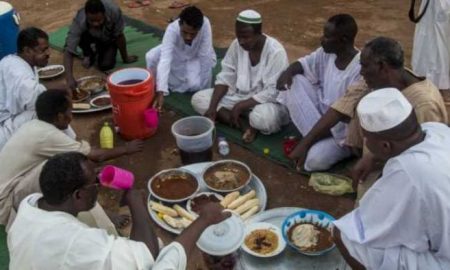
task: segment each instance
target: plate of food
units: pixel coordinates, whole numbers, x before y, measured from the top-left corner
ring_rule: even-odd
[[[65,71],[65,69],[63,65],[48,65],[48,66],[41,68],[37,70],[39,78],[42,79],[48,79],[56,77],[64,73]]]
[[[200,207],[205,204],[211,202],[220,202],[225,198],[221,195],[217,193],[211,192],[199,192],[187,201],[186,207],[187,211],[195,215],[199,214]]]
[[[88,76],[80,78],[77,80],[78,86],[79,89],[91,92],[92,94],[96,94],[102,92],[104,89],[106,84],[106,80],[102,77],[93,75],[95,76]]]
[[[90,103],[91,106],[95,108],[101,108],[111,106],[111,98],[109,94],[102,94],[104,95],[99,95],[91,99],[89,103]]]
[[[248,224],[246,228],[246,233],[242,249],[249,254],[258,257],[272,257],[277,255],[281,253],[286,247],[286,243],[281,233],[280,228],[270,223],[264,222],[260,222],[256,223]]]
[[[267,203],[267,194],[263,184],[259,178],[252,174],[250,182],[239,191],[217,194],[219,198],[224,197],[220,201],[225,208],[237,213],[245,220],[264,210]],[[150,192],[148,199],[148,208],[151,218],[161,227],[166,230],[175,234],[180,234],[185,227],[184,226],[189,224],[186,220],[186,215],[180,208],[186,211],[191,216],[198,217],[194,210],[192,213],[192,205],[188,208],[188,201],[182,201],[175,203],[159,199]],[[178,168],[187,170],[195,176],[199,181],[199,190],[190,198],[192,199],[203,194],[211,194],[211,191],[202,180],[201,176],[206,167],[212,164],[212,162],[206,162],[204,163],[198,163]],[[159,207],[155,208],[155,203],[163,206],[171,209],[176,212],[184,213],[175,215],[173,211],[171,218],[163,217],[169,213],[158,211]],[[203,203],[203,198],[197,202]]]
[[[245,164],[241,162],[234,160],[222,160],[212,163],[210,166],[206,167],[202,175],[203,180],[206,184],[208,188],[217,192],[225,193],[239,190],[246,186],[250,182],[252,175],[250,168]]]
[[[193,196],[199,189],[199,182],[196,176],[192,174],[189,170],[180,168],[178,169],[169,169],[161,171],[155,175],[149,180],[148,184],[148,188],[151,195],[157,199],[164,202],[171,203],[179,203],[187,200]]]
[[[91,95],[92,94],[88,91],[83,90],[80,89],[72,91],[72,102],[75,103],[79,103],[88,99]]]
[[[287,217],[283,224],[281,229],[285,240],[288,244],[302,254],[312,256],[318,256],[326,253],[332,250],[335,246],[331,234],[334,218],[325,212],[314,210],[301,210],[301,211],[294,213]]]
[[[72,108],[72,112],[76,114],[81,114],[90,113],[94,112],[107,110],[112,108],[112,103],[111,96],[105,90],[97,94],[90,94],[92,93],[84,90],[78,89],[81,91],[89,93],[89,97],[85,99],[81,100],[73,101]]]

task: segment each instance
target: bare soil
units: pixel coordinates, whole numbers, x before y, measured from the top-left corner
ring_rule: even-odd
[[[263,16],[263,24],[264,32],[278,39],[285,45],[290,59],[293,60],[308,53],[319,46],[324,22],[331,16],[338,13],[350,13],[356,18],[359,28],[356,45],[360,47],[371,38],[380,35],[392,37],[400,41],[404,48],[408,60],[411,54],[414,25],[408,21],[407,16],[409,1],[373,0],[252,0],[245,1],[229,0],[190,1],[199,6],[210,19],[212,24],[215,46],[227,47],[234,37],[234,18],[239,11],[248,8],[257,9]],[[265,185],[268,193],[268,208],[292,206],[323,210],[336,217],[340,217],[352,209],[354,202],[351,197],[333,197],[314,192],[307,184],[307,178],[244,149],[232,143],[230,158],[237,159],[248,164],[255,174],[261,178]],[[146,141],[144,152],[120,158],[109,162],[133,171],[137,180],[137,186],[146,189],[147,180],[154,174],[163,169],[181,166],[174,139],[170,131],[171,124],[180,117],[167,110],[161,118],[160,126],[156,135]],[[21,27],[36,26],[50,32],[70,23],[77,10],[84,5],[84,0],[11,0],[12,5],[21,13]],[[181,11],[167,8],[172,1],[168,0],[154,0],[150,6],[132,9],[126,7],[126,2],[116,0],[122,8],[123,13],[164,29],[169,18],[177,15]],[[98,145],[98,133],[103,122],[112,120],[111,112],[102,112],[89,115],[75,115],[72,124],[80,139],[88,140],[92,145]],[[120,193],[104,189],[101,193],[100,201],[106,208],[117,210]],[[205,269],[199,251],[194,249],[188,269]],[[100,74],[94,67],[88,70],[82,68],[80,62],[76,61],[74,70],[77,77]],[[154,225],[157,234],[167,243],[176,237]],[[55,64],[62,64],[62,54],[53,50],[50,63]],[[51,88],[65,83],[62,77],[45,83]],[[117,135],[116,145],[124,143]],[[213,159],[220,159],[216,152]]]

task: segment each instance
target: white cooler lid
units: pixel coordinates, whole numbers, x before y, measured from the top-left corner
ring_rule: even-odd
[[[13,8],[11,4],[7,2],[3,1],[0,1],[0,15],[2,15],[6,13],[11,11]]]

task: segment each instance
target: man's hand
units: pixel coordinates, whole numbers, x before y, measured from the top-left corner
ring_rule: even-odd
[[[282,72],[277,81],[276,88],[281,91],[287,90],[291,87],[293,79],[293,76],[291,71],[290,68],[287,68],[286,70]]]
[[[231,111],[231,122],[232,126],[234,126],[238,128],[240,127],[239,120],[240,120],[240,116],[245,109],[243,106],[242,106],[245,101],[241,101],[235,105]]]
[[[222,211],[224,210],[222,206],[218,203],[214,202],[210,202],[201,206],[200,205],[199,218],[203,220],[206,224],[211,225],[219,223],[231,216],[231,212],[226,212]]]
[[[301,141],[299,144],[297,144],[288,157],[293,160],[294,160],[296,169],[297,171],[301,171],[303,169],[307,156],[309,149],[309,147]]]
[[[160,113],[162,110],[162,109],[164,102],[164,92],[158,91],[156,95],[155,99],[152,106],[158,110]]]
[[[138,60],[138,56],[134,55],[128,55],[124,60],[123,58],[123,63],[127,64],[136,62]]]
[[[132,189],[125,190],[122,196],[121,205],[125,204],[131,208],[134,205],[143,203],[144,205],[146,204],[146,200],[145,193],[141,190],[134,189],[134,187],[130,188]]]
[[[352,169],[351,173],[351,177],[353,181],[353,188],[356,192],[359,183],[360,183],[366,180],[367,176],[374,170],[375,164],[376,163],[374,158],[373,158],[371,154],[366,154],[360,159],[358,161],[354,166]]]
[[[67,87],[68,85],[69,89],[73,90],[77,90],[75,89],[79,86],[78,85],[77,81],[73,78],[75,77],[71,76],[67,78]]]
[[[211,108],[211,107],[205,112],[204,116],[209,118],[211,121],[215,122],[216,118],[217,110],[215,108]]]
[[[125,145],[126,149],[126,153],[129,154],[130,154],[142,151],[142,150],[144,146],[144,141],[142,140],[132,140],[134,141],[127,142]]]

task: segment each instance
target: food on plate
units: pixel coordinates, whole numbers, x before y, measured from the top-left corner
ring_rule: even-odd
[[[95,105],[97,107],[103,107],[111,105],[111,101],[110,97],[104,96],[103,97],[99,97],[92,100],[93,105]]]
[[[104,87],[105,83],[104,79],[100,77],[92,77],[94,78],[89,78],[80,80],[79,84],[79,88],[83,90],[90,91],[94,91],[100,89],[101,89]]]
[[[222,201],[219,203],[225,208],[227,208],[229,204],[239,197],[240,195],[240,194],[237,190],[226,195]]]
[[[302,251],[309,251],[314,252],[323,250],[328,248],[332,246],[333,244],[330,231],[314,224],[308,223],[300,223],[291,227],[288,232],[289,240]]]
[[[253,207],[259,205],[259,199],[255,198],[257,199],[252,199],[247,201],[243,204],[238,207],[234,210],[233,211],[238,214],[240,215],[242,214]]]
[[[259,209],[259,205],[255,206],[251,208],[247,211],[241,215],[241,217],[244,221],[251,217],[253,215],[257,213]]]
[[[169,216],[174,217],[178,216],[178,215],[177,211],[169,207],[163,205],[159,203],[152,201],[150,201],[150,208],[155,211]]]
[[[163,216],[163,220],[170,226],[174,228],[181,229],[185,228],[184,227],[183,222],[182,224],[181,219],[178,219],[174,218],[171,216],[164,214]]]
[[[256,192],[253,190],[251,190],[251,191],[244,195],[239,197],[235,200],[229,204],[227,208],[230,209],[234,209],[236,208],[247,201],[247,200],[251,199],[256,196]]]
[[[50,77],[54,76],[59,73],[63,70],[63,67],[53,67],[55,68],[51,68],[45,69],[45,68],[38,71],[38,75],[41,77]]]
[[[84,100],[90,96],[90,93],[87,91],[79,89],[78,91],[74,90],[73,92],[72,90],[72,101],[76,103],[77,102],[82,101]]]
[[[173,208],[178,214],[181,217],[191,221],[195,220],[195,216],[194,216],[179,205],[174,205]]]
[[[194,176],[190,174],[185,172],[175,171],[169,171],[169,172],[161,174],[157,176],[152,180],[151,184],[151,188],[155,195],[159,196],[158,197],[170,200],[177,200],[181,199],[186,198],[195,193],[198,188],[198,183]]]
[[[87,110],[91,108],[90,104],[86,103],[73,103],[72,106],[73,109],[78,110]]]
[[[252,251],[264,255],[269,254],[277,250],[279,241],[277,234],[270,229],[256,229],[246,236],[244,242],[247,247]]]
[[[191,199],[190,204],[191,210],[196,213],[199,214],[201,205],[202,206],[209,202],[219,202],[220,200],[216,195],[212,194],[201,194]]]
[[[236,189],[245,185],[249,181],[251,174],[249,170],[241,164],[234,162],[222,162],[214,165],[206,170],[204,174],[204,178],[207,185],[215,189],[222,190],[231,190]]]

